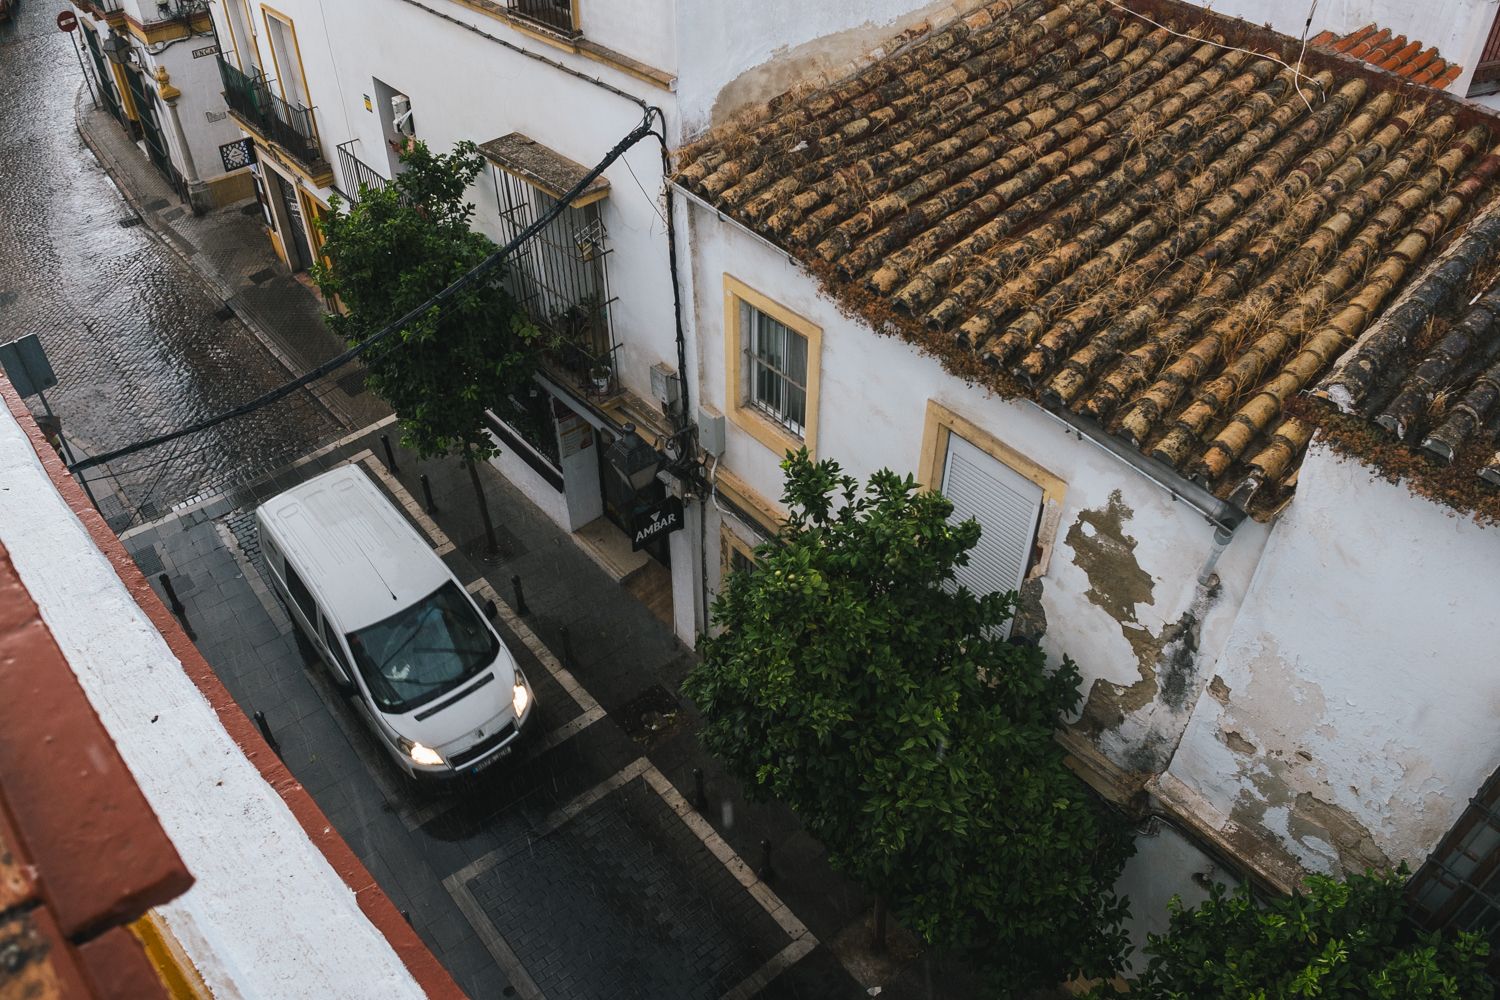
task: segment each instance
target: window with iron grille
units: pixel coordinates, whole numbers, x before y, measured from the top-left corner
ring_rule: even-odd
[[[1470,801],[1464,813],[1409,883],[1407,892],[1413,919],[1427,930],[1464,930],[1483,934],[1491,941],[1490,977],[1500,976],[1500,771],[1495,772]]]
[[[747,302],[741,301],[741,329],[745,334],[749,382],[747,398],[756,408],[799,437],[803,436],[806,422],[808,339]]]
[[[616,345],[613,339],[610,312],[611,301],[606,260],[610,251],[598,201],[581,207],[569,206],[542,230],[518,247],[505,272],[505,284],[534,323],[555,335],[554,360],[603,395],[613,388]],[[515,237],[556,205],[557,198],[500,168],[492,168],[498,203],[507,240]]]

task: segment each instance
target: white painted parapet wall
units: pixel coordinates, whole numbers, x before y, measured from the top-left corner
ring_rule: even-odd
[[[306,833],[281,796],[244,755],[215,712],[54,485],[21,427],[4,406],[0,410],[0,540],[104,725],[197,883],[184,895],[160,911],[217,998],[326,999],[336,997],[421,998],[425,994],[384,936],[367,920],[354,895]]]

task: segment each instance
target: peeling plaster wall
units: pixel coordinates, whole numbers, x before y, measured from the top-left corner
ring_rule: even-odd
[[[1455,820],[1466,802],[1500,760],[1500,677],[1495,670],[1500,633],[1500,529],[1482,528],[1384,481],[1371,480],[1366,469],[1315,446],[1302,468],[1297,497],[1272,533],[1263,563],[1168,773],[1199,794],[1220,825],[1278,841],[1306,869],[1347,871],[1422,859]]]
[[[896,33],[940,13],[952,5],[952,0],[712,0],[680,0],[678,15],[678,99],[685,135],[690,137],[723,120],[745,106],[768,100],[810,76],[836,69],[868,54]]]
[[[1324,30],[1343,35],[1373,23],[1431,47],[1437,47],[1442,58],[1461,64],[1465,72],[1448,89],[1460,95],[1466,92],[1486,34],[1500,7],[1500,0],[1355,0],[1320,0],[1308,31],[1309,38]],[[1296,38],[1301,38],[1313,0],[1219,0],[1211,6],[1218,13],[1238,17],[1257,25],[1265,25]]]
[[[1026,587],[1016,630],[1028,634],[1045,629],[1040,642],[1054,663],[1066,652],[1080,665],[1086,702],[1079,723],[1110,760],[1131,770],[1159,771],[1165,768],[1205,684],[1252,577],[1267,531],[1251,521],[1240,527],[1217,565],[1218,587],[1201,587],[1196,580],[1212,549],[1214,530],[1201,514],[1028,402],[1005,401],[944,372],[937,362],[896,339],[876,335],[862,322],[845,317],[785,255],[698,205],[691,208],[693,304],[698,381],[693,398],[726,413],[723,277],[726,272],[823,328],[817,456],[835,458],[849,473],[863,477],[883,466],[906,474],[919,472],[927,401],[935,399],[1067,483],[1057,536],[1046,575]],[[770,502],[781,497],[780,456],[730,421],[722,464]],[[717,540],[718,514],[712,511],[709,526]]]

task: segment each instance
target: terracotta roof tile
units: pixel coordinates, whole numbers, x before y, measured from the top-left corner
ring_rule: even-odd
[[[1339,39],[1325,31],[1309,40],[1309,46],[1342,53],[1365,61],[1418,83],[1442,89],[1459,76],[1463,70],[1439,59],[1437,48],[1424,48],[1421,41],[1408,39],[1403,35],[1392,38],[1389,29],[1377,29],[1377,25],[1371,24]]]
[[[897,332],[967,378],[1091,418],[1144,452],[1228,495],[1249,476],[1291,478],[1312,431],[1284,403],[1315,384],[1411,278],[1436,243],[1461,223],[1500,169],[1483,129],[1464,129],[1452,113],[1327,71],[1294,87],[1292,74],[1274,61],[1145,28],[1091,0],[994,0],[842,81],[803,91],[757,119],[728,127],[683,150],[678,182],[804,261],[832,295],[879,330]]]

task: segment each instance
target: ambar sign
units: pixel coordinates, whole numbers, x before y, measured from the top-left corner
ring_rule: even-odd
[[[668,496],[663,500],[636,514],[632,521],[632,550],[638,551],[651,541],[681,529],[684,522],[683,503],[680,497]]]

